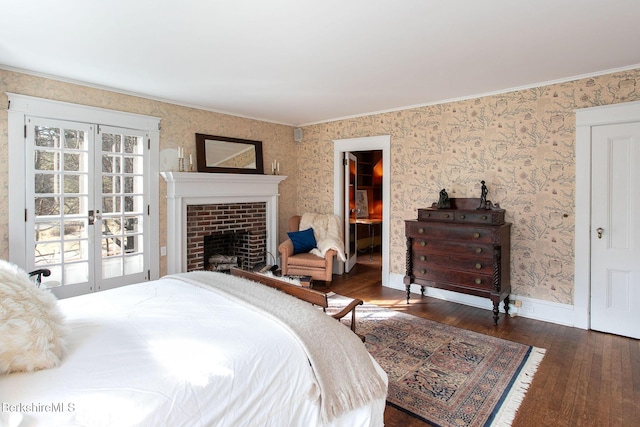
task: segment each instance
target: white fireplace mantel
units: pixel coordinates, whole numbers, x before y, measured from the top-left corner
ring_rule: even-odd
[[[160,172],[167,184],[167,274],[172,274],[186,271],[187,261],[187,251],[186,214],[188,205],[265,202],[266,206],[266,214],[267,234],[266,239],[267,249],[271,254],[275,254],[277,250],[278,214],[278,185],[287,176],[273,175],[201,173],[187,172]]]

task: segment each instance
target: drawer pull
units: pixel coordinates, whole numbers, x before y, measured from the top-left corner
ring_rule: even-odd
[[[426,242],[425,241],[421,241],[420,244],[420,246],[424,247],[425,245],[426,247]]]
[[[424,229],[423,228],[419,228],[418,231],[419,234],[423,234],[424,233]]]
[[[476,284],[479,285],[483,282],[482,281],[480,278],[476,278],[475,281]]]
[[[421,269],[420,272],[423,276],[425,274],[427,273],[426,269]]]
[[[426,260],[426,256],[424,255],[420,255],[419,258],[420,261],[424,261]]]
[[[479,263],[476,263],[475,266],[476,269],[481,269],[482,267],[483,266]]]
[[[485,215],[483,215],[482,218],[482,220],[487,220],[487,216]]]
[[[482,252],[482,248],[479,247],[475,249],[475,252],[479,254],[480,253]]]
[[[449,218],[450,215],[449,214],[445,214],[444,216],[445,218]]]
[[[464,215],[460,215],[461,220],[462,219],[465,219],[466,216]]]
[[[480,237],[480,233],[476,232],[473,234],[473,238],[476,239],[478,239]]]

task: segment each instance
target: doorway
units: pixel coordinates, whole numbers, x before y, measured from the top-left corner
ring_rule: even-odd
[[[9,235],[10,261],[28,271],[38,268],[47,268],[52,272],[44,283],[59,299],[158,278],[159,259],[151,253],[158,247],[158,191],[157,174],[159,135],[159,119],[151,117],[13,94],[8,94],[10,105],[8,113],[9,167]]]
[[[390,135],[334,140],[334,213],[345,221],[344,206],[344,171],[343,160],[346,152],[356,154],[363,152],[379,151],[382,170],[381,186],[379,203],[380,207],[381,223],[378,231],[381,250],[381,280],[383,286],[388,286],[390,279],[389,265],[390,205]]]
[[[640,122],[640,102],[590,108],[576,111],[576,196],[575,251],[574,326],[631,336],[634,328],[617,330],[617,326],[624,325],[616,316],[624,315],[631,324],[638,323],[632,300],[640,295],[640,274],[634,261],[618,264],[626,259],[637,259],[637,249],[640,232],[634,224],[637,213],[640,207],[632,202],[639,199],[632,157],[640,153],[640,131],[634,130]],[[607,259],[607,252],[614,254]]]
[[[351,236],[354,240],[354,248],[358,255],[356,263],[363,264],[381,269],[382,261],[382,240],[382,210],[383,206],[382,193],[382,180],[384,175],[382,150],[372,150],[368,151],[359,151],[351,153],[357,158],[356,185],[355,190],[357,195],[356,199],[361,206],[356,206],[355,233]]]

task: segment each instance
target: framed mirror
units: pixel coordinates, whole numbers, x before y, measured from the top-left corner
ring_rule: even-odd
[[[196,134],[197,172],[235,173],[264,174],[263,164],[262,142],[228,137],[200,134]]]

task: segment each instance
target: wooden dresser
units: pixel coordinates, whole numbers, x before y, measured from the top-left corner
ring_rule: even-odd
[[[481,198],[451,198],[451,208],[438,209],[436,203],[430,208],[418,209],[418,220],[405,220],[405,230],[407,247],[405,284],[409,303],[411,284],[419,284],[423,295],[425,286],[429,286],[492,299],[494,324],[498,324],[499,302],[503,300],[506,313],[509,309],[510,279],[510,223],[504,223],[505,210],[487,200],[483,208],[479,209]]]

